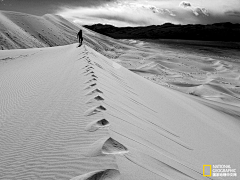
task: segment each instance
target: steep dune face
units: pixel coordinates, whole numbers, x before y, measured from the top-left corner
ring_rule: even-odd
[[[115,58],[118,47],[121,47],[122,50],[127,48],[125,44],[112,39],[103,35],[98,34],[76,24],[72,23],[60,16],[56,15],[47,14],[41,17],[22,13],[6,11],[0,11],[0,50],[7,49],[21,49],[39,47],[49,47],[63,45],[71,44],[77,42],[77,33],[80,28],[83,29],[84,43],[98,51],[105,52],[103,51],[108,51],[107,55]]]
[[[22,48],[45,47],[61,45],[64,45],[76,42],[76,33],[80,29],[75,25],[65,20],[59,16],[55,15],[45,15],[41,17],[20,13],[14,12],[10,12],[0,11],[0,39],[1,37],[0,45],[1,49],[17,49]]]
[[[94,32],[83,27],[73,23],[67,20],[60,16],[56,15],[47,14],[41,17],[22,13],[5,11],[0,11],[0,50],[9,49],[24,49],[29,48],[50,47],[71,44],[77,42],[77,33],[81,27],[83,31],[83,36],[84,40],[83,43],[89,46],[95,50],[108,57],[115,59],[125,52],[124,51],[132,48],[132,45],[128,44]]]
[[[210,179],[202,176],[202,165],[207,164],[229,164],[233,168],[240,169],[239,159],[240,133],[239,118],[229,115],[234,111],[226,113],[219,112],[219,105],[208,104],[199,98],[174,91],[153,83],[139,76],[100,54],[86,45],[76,49],[77,44],[48,48],[41,48],[22,50],[0,51],[0,81],[1,87],[0,99],[1,103],[0,114],[0,179],[13,179],[26,180],[30,179],[87,180],[123,179],[140,180],[187,180],[194,179],[203,180]]]

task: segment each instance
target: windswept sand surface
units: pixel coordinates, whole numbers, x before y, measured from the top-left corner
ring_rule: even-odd
[[[0,180],[31,180],[35,179],[78,180],[163,180],[222,179],[202,177],[202,164],[229,164],[233,168],[240,170],[240,154],[239,150],[240,144],[240,126],[239,117],[233,117],[234,110],[223,113],[218,104],[160,86],[130,71],[85,45],[76,49],[77,44],[57,47],[20,50],[0,51],[0,81],[1,87],[0,102]]]
[[[19,49],[39,47],[47,47],[51,46],[64,45],[76,42],[76,33],[78,30],[80,28],[67,21],[61,17],[56,15],[45,15],[41,17],[36,16],[32,15],[14,12],[0,11],[0,49]]]
[[[84,44],[85,44],[109,58],[138,74],[158,84],[189,94],[210,100],[234,106],[240,107],[240,67],[239,63],[240,55],[239,51],[240,47],[240,43],[212,42],[173,40],[144,41],[128,40],[116,40],[99,34],[70,22],[58,15],[45,15],[41,17],[15,12],[0,11],[0,49],[21,49],[39,47],[48,47],[71,44],[77,42],[76,34],[82,27],[84,34]]]
[[[138,49],[129,50],[119,57],[121,64],[136,73],[154,82],[179,91],[206,99],[222,103],[240,107],[240,55],[239,51],[240,47],[240,43],[214,42],[188,41],[180,40],[170,40],[146,41],[124,40],[124,42],[133,44]]]

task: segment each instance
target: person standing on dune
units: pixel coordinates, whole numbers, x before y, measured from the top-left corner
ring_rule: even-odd
[[[82,30],[80,29],[77,35],[77,37],[79,41],[79,46],[78,46],[79,48],[82,44],[83,38],[82,34]]]

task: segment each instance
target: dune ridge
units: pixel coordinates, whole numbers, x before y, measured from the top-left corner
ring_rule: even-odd
[[[205,99],[234,106],[240,107],[240,102],[239,98],[240,92],[239,73],[240,69],[238,60],[240,55],[237,49],[239,49],[239,43],[228,43],[201,41],[173,40],[122,40],[117,40],[97,33],[69,21],[60,16],[48,14],[40,17],[27,14],[14,12],[0,11],[0,50],[5,49],[22,49],[38,47],[52,47],[74,43],[77,41],[76,34],[80,28],[83,29],[84,44],[90,47],[96,51],[138,74],[153,82],[172,89]],[[93,67],[88,66],[93,64],[91,63],[86,65],[87,67],[83,73],[87,76],[92,77],[93,81],[96,76],[92,73]],[[95,62],[96,68],[101,66]],[[84,56],[79,58],[85,58]]]

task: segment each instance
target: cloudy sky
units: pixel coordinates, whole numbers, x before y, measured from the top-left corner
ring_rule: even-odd
[[[240,23],[240,0],[191,0],[187,1],[175,0],[0,0],[0,10],[7,10],[24,12],[37,15],[42,15],[48,13],[52,13],[61,15],[75,22],[83,24],[92,24],[97,23],[112,24],[118,26],[133,26],[156,25],[168,22],[179,24],[194,24],[198,23],[205,24],[220,22],[227,22]]]

